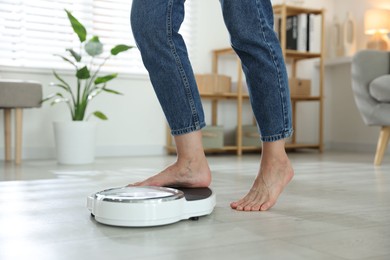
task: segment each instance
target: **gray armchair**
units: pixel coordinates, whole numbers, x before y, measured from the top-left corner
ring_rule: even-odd
[[[352,87],[356,104],[365,124],[369,126],[380,126],[381,130],[378,142],[374,163],[376,165],[380,165],[388,145],[390,133],[390,52],[370,50],[359,51],[353,58],[352,63]]]

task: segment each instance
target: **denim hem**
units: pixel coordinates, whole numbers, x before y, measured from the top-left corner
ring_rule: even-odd
[[[202,123],[199,123],[194,126],[192,126],[180,129],[175,130],[171,130],[171,133],[173,136],[186,134],[189,133],[200,130],[206,126],[206,123],[204,122],[200,122]]]
[[[267,136],[261,136],[261,141],[266,142],[274,142],[283,139],[291,137],[293,133],[293,129],[288,129],[290,130],[285,130],[283,133],[275,135]]]

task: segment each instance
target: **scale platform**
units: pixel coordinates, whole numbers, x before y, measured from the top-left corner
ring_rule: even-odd
[[[169,224],[188,219],[197,219],[198,217],[211,214],[216,204],[216,197],[212,190],[208,188],[176,188],[145,186],[135,186],[131,187],[121,187],[104,190],[93,194],[87,197],[87,207],[97,222],[108,225],[130,227],[137,227],[156,226]]]

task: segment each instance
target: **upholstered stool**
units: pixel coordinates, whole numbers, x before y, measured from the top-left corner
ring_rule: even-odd
[[[11,161],[11,113],[12,109],[15,109],[15,164],[21,164],[22,144],[22,127],[23,109],[26,108],[40,107],[40,103],[42,99],[42,87],[40,83],[28,81],[10,80],[0,79],[0,109],[4,109],[4,122],[5,144],[5,161]]]

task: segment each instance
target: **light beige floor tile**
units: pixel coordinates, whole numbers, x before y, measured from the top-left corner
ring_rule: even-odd
[[[271,240],[269,241],[253,242],[242,244],[237,244],[233,246],[215,247],[208,248],[201,250],[190,250],[181,252],[177,252],[166,255],[156,256],[145,258],[149,260],[156,259],[173,259],[177,260],[186,259],[191,260],[206,259],[237,260],[235,259],[256,260],[260,259],[275,260],[285,259],[292,260],[310,260],[314,259],[319,260],[340,260],[344,259],[330,254],[324,253],[303,247],[298,246],[278,240]]]
[[[390,231],[390,164],[386,162],[379,168],[372,166],[372,154],[338,153],[327,152],[323,154],[299,152],[290,154],[296,173],[295,178],[282,195],[274,208],[267,212],[237,212],[229,208],[229,203],[245,195],[257,173],[259,157],[255,155],[235,156],[210,156],[209,161],[213,174],[212,188],[217,195],[217,205],[213,213],[196,221],[184,221],[167,226],[148,228],[121,228],[102,225],[91,218],[86,206],[86,196],[102,189],[121,186],[143,179],[159,171],[174,160],[175,156],[116,158],[98,158],[94,164],[79,166],[57,165],[55,161],[26,161],[20,166],[0,161],[0,259],[61,259],[254,259],[390,259]]]
[[[323,252],[330,253],[334,255],[348,259],[353,259],[370,258],[382,256],[388,254],[390,249],[390,225],[384,226],[367,228],[346,230],[326,233],[301,237],[296,237],[293,239],[288,241],[294,244],[302,246]]]

